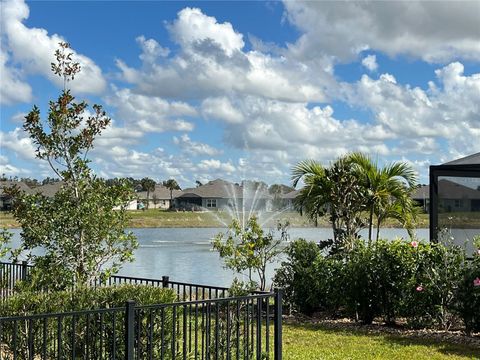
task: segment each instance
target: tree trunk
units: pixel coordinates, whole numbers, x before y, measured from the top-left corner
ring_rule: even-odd
[[[370,209],[369,220],[369,227],[368,242],[370,245],[372,238],[372,234],[373,222],[373,218],[374,206],[372,205]]]

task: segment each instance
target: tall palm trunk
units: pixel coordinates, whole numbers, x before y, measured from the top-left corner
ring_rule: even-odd
[[[368,241],[369,245],[370,245],[372,238],[373,219],[374,207],[373,203],[370,208],[369,221],[369,228]]]

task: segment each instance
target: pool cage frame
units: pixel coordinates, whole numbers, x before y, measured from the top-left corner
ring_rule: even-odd
[[[430,241],[435,243],[438,242],[439,206],[439,177],[447,177],[480,178],[480,152],[461,159],[460,159],[441,165],[432,165],[429,169],[429,181],[430,183],[429,192],[430,202],[429,200]]]

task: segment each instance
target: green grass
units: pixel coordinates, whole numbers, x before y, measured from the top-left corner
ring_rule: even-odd
[[[283,328],[283,359],[288,360],[328,360],[332,359],[345,360],[349,359],[353,360],[386,359],[424,360],[449,359],[480,359],[480,348],[476,348],[472,345],[460,345],[433,340],[387,335],[369,334],[363,330],[344,330],[330,329],[321,325],[301,324],[297,325],[285,324]]]
[[[130,216],[129,227],[138,228],[152,228],[156,227],[161,228],[188,227],[223,227],[232,222],[227,212],[218,211],[210,212],[183,212],[167,211],[155,209],[150,209],[143,211],[141,210],[128,212]],[[315,225],[306,217],[301,215],[298,212],[290,211],[275,215],[267,225],[273,228],[276,224],[276,220],[288,220],[291,227],[311,227]],[[0,228],[15,228],[19,226],[10,212],[0,212]],[[418,227],[428,227],[428,214],[420,214],[418,223]],[[319,227],[330,227],[327,217],[319,219],[318,224]],[[393,221],[387,221],[384,226],[387,227],[395,227],[399,225]]]

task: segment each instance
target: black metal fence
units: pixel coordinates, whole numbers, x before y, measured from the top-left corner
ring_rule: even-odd
[[[26,279],[30,272],[33,266],[28,264],[24,261],[19,263],[0,262],[0,301],[11,295],[15,292],[15,287],[18,282]]]
[[[174,281],[170,280],[169,276],[164,276],[160,279],[155,279],[134,277],[114,275],[109,278],[107,282],[108,285],[130,284],[147,285],[156,287],[171,288],[176,292],[178,301],[190,301],[204,299],[224,298],[229,296],[229,289],[225,287],[221,287],[201,284],[197,284]]]
[[[124,307],[53,314],[46,314],[0,318],[0,359],[165,359],[199,359],[203,360],[214,359],[238,360],[243,359],[281,359],[282,315],[282,291],[240,297],[207,299],[166,304],[138,306],[132,301],[128,301]]]
[[[165,275],[161,280],[123,276],[111,276],[107,282],[94,284],[96,286],[134,284],[175,289],[178,302],[169,304],[139,305],[129,300],[124,307],[39,315],[4,317],[0,319],[0,359],[125,359],[129,360],[152,359],[170,360],[185,359],[205,360],[214,359],[238,360],[263,359],[281,360],[282,356],[282,292],[278,290],[271,292],[257,292],[243,297],[229,297],[229,288],[172,281]],[[1,295],[3,299],[14,294],[16,282],[27,279],[31,266],[24,263],[20,264],[0,263],[0,276],[2,283]]]

